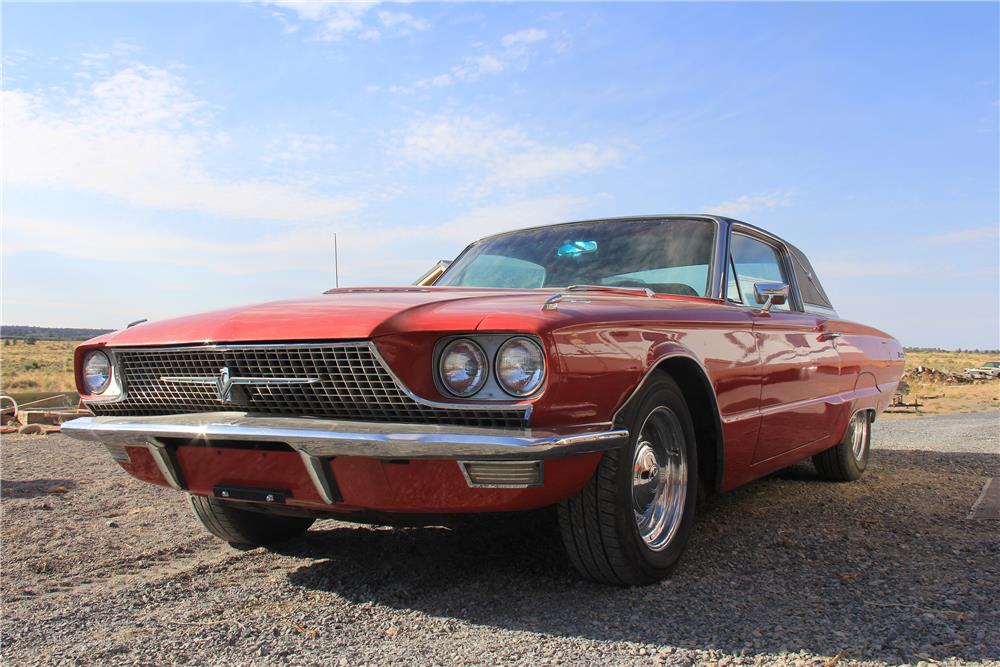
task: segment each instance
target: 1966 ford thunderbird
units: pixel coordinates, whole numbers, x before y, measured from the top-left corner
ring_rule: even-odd
[[[94,416],[66,423],[63,432],[81,440],[102,442],[126,471],[139,479],[187,492],[196,516],[211,533],[234,544],[262,545],[294,537],[320,516],[378,523],[440,523],[456,515],[556,507],[568,558],[586,578],[621,585],[645,584],[667,576],[678,563],[694,523],[698,491],[725,491],[811,456],[821,477],[842,482],[859,478],[868,463],[871,424],[893,395],[904,364],[899,342],[881,331],[839,318],[803,252],[761,229],[725,217],[673,215],[569,223],[504,233],[473,243],[451,264],[442,263],[414,286],[335,289],[317,296],[138,325],[88,341],[75,351],[78,390]]]

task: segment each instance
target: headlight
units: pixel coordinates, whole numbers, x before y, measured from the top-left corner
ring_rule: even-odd
[[[488,365],[485,353],[479,345],[468,339],[458,339],[448,344],[442,352],[439,364],[439,374],[444,387],[451,393],[459,397],[468,397],[479,391],[486,382],[488,371]]]
[[[498,349],[496,360],[496,378],[502,389],[513,396],[522,397],[532,394],[541,386],[545,376],[544,354],[538,344],[528,338],[522,337],[516,337],[508,340]]]
[[[84,385],[89,395],[100,394],[108,388],[111,380],[111,363],[109,357],[103,352],[98,350],[89,352],[84,356],[82,373]]]

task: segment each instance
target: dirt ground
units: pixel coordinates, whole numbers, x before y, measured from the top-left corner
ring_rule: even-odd
[[[439,528],[391,529],[323,521],[301,538],[272,550],[236,550],[211,538],[192,517],[183,494],[140,483],[127,476],[102,449],[59,437],[4,436],[2,452],[2,660],[7,665],[63,664],[334,665],[387,664],[458,665],[562,664],[801,665],[931,663],[1000,665],[1000,522],[970,519],[970,509],[988,479],[1000,474],[1000,413],[878,421],[871,466],[859,483],[836,484],[819,481],[808,462],[704,503],[686,559],[671,580],[647,588],[617,589],[582,582],[569,567],[550,516],[543,514],[455,530]]]

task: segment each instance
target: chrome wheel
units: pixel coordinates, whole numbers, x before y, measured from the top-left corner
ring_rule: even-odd
[[[868,449],[869,441],[868,435],[870,426],[866,411],[862,411],[855,414],[849,427],[850,431],[849,435],[854,459],[859,462],[863,461]]]
[[[673,411],[665,407],[656,407],[646,418],[640,431],[633,458],[632,475],[632,499],[634,515],[639,534],[647,546],[654,551],[660,551],[668,546],[680,526],[687,492],[687,463],[684,436],[680,421]]]

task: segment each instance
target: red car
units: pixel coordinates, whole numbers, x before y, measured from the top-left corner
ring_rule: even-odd
[[[804,254],[788,243],[751,225],[718,216],[686,215],[587,221],[520,230],[481,239],[415,286],[334,289],[322,295],[142,324],[85,342],[75,353],[77,387],[93,415],[64,424],[64,434],[104,444],[125,470],[141,480],[187,492],[195,513],[209,531],[230,543],[260,545],[293,538],[320,516],[375,523],[441,523],[454,515],[519,511],[555,506],[569,559],[585,577],[623,586],[654,582],[674,570],[693,526],[699,489],[723,492],[811,456],[823,479],[856,480],[868,464],[871,424],[893,395],[903,368],[903,349],[891,335],[838,317]]]

